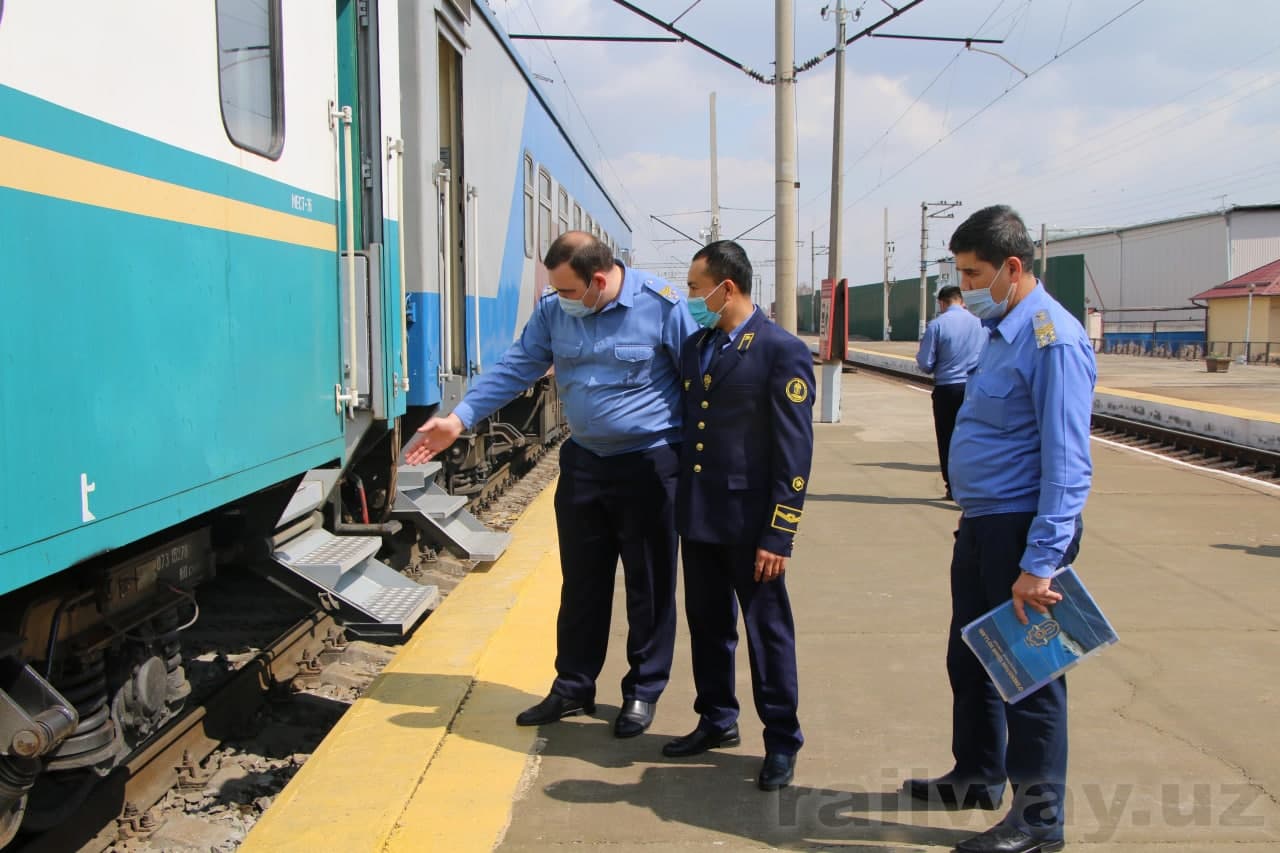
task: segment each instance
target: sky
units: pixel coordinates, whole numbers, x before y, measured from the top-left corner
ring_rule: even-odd
[[[846,52],[842,254],[841,275],[855,285],[883,278],[884,211],[888,209],[893,278],[919,274],[922,202],[959,201],[955,219],[930,219],[927,261],[946,257],[946,240],[965,216],[989,204],[1011,204],[1035,232],[1140,223],[1233,205],[1280,202],[1280,1],[1263,0],[925,0],[879,30],[885,33],[1002,39],[987,56],[954,43],[863,38]],[[515,42],[545,93],[632,226],[636,264],[681,282],[696,245],[650,217],[656,216],[694,238],[710,225],[709,94],[716,92],[722,237],[741,237],[768,297],[774,278],[774,222],[750,229],[774,211],[774,89],[689,44],[519,41]],[[829,232],[835,57],[799,75],[796,94],[798,285],[826,277]],[[764,76],[773,76],[775,3],[762,0],[632,0],[636,6],[676,26]],[[664,32],[611,0],[486,0],[500,23],[513,33],[665,36]],[[796,65],[823,52],[836,42],[833,16],[822,19],[823,0],[794,0]],[[891,12],[887,0],[845,0],[859,17],[848,25],[853,34]]]

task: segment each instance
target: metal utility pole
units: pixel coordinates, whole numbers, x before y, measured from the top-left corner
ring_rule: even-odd
[[[843,168],[843,101],[845,66],[846,13],[844,0],[837,0],[835,15],[837,28],[832,161],[830,230],[828,244],[828,277],[833,283],[833,288],[839,281],[841,257],[841,216],[843,208],[842,180]],[[842,392],[842,362],[838,359],[828,359],[820,366],[819,421],[825,423],[839,423]],[[828,8],[824,7],[823,14],[824,19]]]
[[[776,0],[775,11],[776,54],[775,131],[776,164],[775,171],[775,187],[776,321],[785,331],[795,334],[797,329],[796,280],[796,175],[794,29],[792,0]]]
[[[927,282],[928,218],[954,218],[954,214],[946,212],[953,208],[959,206],[962,202],[922,202],[921,254],[920,259],[920,289],[918,339],[923,339],[927,323]],[[932,213],[928,212],[930,207],[938,207],[942,209]]]
[[[884,277],[882,306],[883,310],[882,323],[882,338],[885,342],[890,340],[889,308],[890,277],[890,264],[893,251],[893,244],[889,241],[888,210],[887,206],[884,210]]]
[[[720,208],[718,198],[717,139],[716,112],[716,92],[711,92],[710,97],[710,172],[711,194],[711,215],[710,238],[712,242],[720,240]]]
[[[1040,279],[1042,283],[1047,282],[1047,226],[1042,222],[1040,234],[1041,261],[1040,268]]]
[[[1253,300],[1255,288],[1255,283],[1251,282],[1248,285],[1248,294],[1245,339],[1244,365],[1249,365],[1251,356],[1251,333],[1252,311]]]

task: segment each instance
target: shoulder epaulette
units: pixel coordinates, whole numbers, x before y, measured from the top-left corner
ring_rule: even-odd
[[[679,297],[673,286],[668,282],[658,279],[646,279],[644,283],[645,287],[673,304],[679,302]]]
[[[1058,342],[1056,330],[1047,310],[1041,310],[1036,312],[1033,318],[1033,326],[1037,348],[1043,348]]]

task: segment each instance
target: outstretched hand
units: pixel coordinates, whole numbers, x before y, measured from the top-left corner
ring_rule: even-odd
[[[450,414],[442,418],[432,416],[423,426],[418,429],[414,439],[405,449],[405,461],[412,466],[430,461],[435,456],[452,445],[464,429],[462,422],[455,414]]]

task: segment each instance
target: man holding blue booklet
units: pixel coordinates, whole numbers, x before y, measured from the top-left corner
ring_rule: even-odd
[[[1081,516],[1091,482],[1089,435],[1096,367],[1092,346],[1079,322],[1048,294],[1032,272],[1034,246],[1019,215],[1005,205],[980,209],[959,227],[950,241],[966,307],[981,319],[991,337],[967,386],[950,447],[951,489],[962,511],[951,567],[952,615],[946,664],[953,694],[952,771],[936,779],[909,779],[904,787],[912,797],[958,808],[997,809],[1007,781],[1013,784],[1013,802],[1009,813],[996,827],[956,845],[960,853],[1048,853],[1062,849],[1067,751],[1066,681],[1061,676],[1012,705],[1005,703],[983,667],[961,638],[961,628],[1006,601],[1025,625],[1025,607],[1044,613],[1062,597],[1049,588],[1052,574],[1075,559],[1082,531]]]

